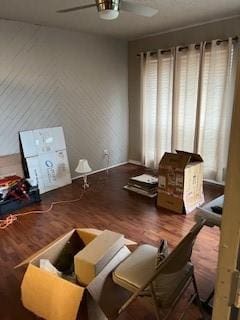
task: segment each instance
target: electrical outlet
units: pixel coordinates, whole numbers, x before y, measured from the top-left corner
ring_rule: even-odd
[[[108,149],[104,149],[103,152],[104,152],[104,156],[108,156],[109,154],[109,153]]]

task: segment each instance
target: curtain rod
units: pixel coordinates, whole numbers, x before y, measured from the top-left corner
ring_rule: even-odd
[[[189,45],[181,45],[183,46],[179,46],[179,50],[182,51],[180,50],[188,49],[189,47]],[[162,54],[163,53],[167,53],[171,52],[171,48],[167,48],[169,49],[164,49],[160,50]],[[216,43],[219,44],[223,42],[226,42],[230,40],[228,39],[225,39],[221,40],[217,40]],[[151,51],[150,50],[150,55],[157,54],[159,50],[155,49]],[[240,37],[236,36],[231,39],[236,42],[240,39],[238,38]],[[146,52],[141,52],[137,54],[137,56],[141,56],[141,53],[145,53],[143,54],[146,55]],[[196,44],[195,47],[196,49],[200,47],[200,43],[198,44]],[[211,41],[206,42],[207,45],[210,45],[211,43]]]

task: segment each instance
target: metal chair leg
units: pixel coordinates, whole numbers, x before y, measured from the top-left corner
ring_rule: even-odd
[[[203,309],[202,302],[201,302],[199,293],[195,277],[194,273],[193,272],[192,279],[193,285],[196,295],[196,302],[199,308],[199,310],[202,316],[202,319],[205,319],[205,314]]]
[[[150,285],[151,294],[153,299],[155,311],[156,318],[157,320],[161,320],[160,313],[159,309],[156,295],[154,289],[152,282]]]

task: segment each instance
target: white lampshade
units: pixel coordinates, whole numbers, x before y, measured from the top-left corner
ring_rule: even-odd
[[[86,159],[80,159],[78,164],[75,170],[77,173],[84,174],[91,172],[92,170],[88,163],[88,160]]]
[[[119,15],[119,11],[111,9],[107,9],[97,12],[99,13],[99,17],[102,19],[107,20],[111,20],[116,19]]]

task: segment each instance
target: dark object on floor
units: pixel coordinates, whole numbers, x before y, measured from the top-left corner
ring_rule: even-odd
[[[14,186],[20,183],[23,179],[19,176],[15,175],[10,175],[12,176],[6,176],[0,179],[0,200],[6,200],[8,195],[10,191],[14,189]]]
[[[56,262],[54,264],[55,267],[61,272],[66,275],[71,275],[74,271],[74,257],[79,251],[85,247],[85,245],[76,232],[75,231],[62,250],[58,257]]]
[[[14,182],[10,188],[9,189],[5,199],[8,200],[13,200],[11,199],[20,200],[28,200],[30,199],[29,194],[28,195],[31,186],[27,180],[25,179],[21,179],[19,180]]]
[[[17,210],[25,207],[36,202],[40,202],[41,200],[38,187],[30,187],[28,193],[28,199],[11,199],[5,200],[0,202],[0,216]]]
[[[211,207],[212,211],[217,214],[222,215],[222,210],[223,208],[219,206],[215,206]]]

